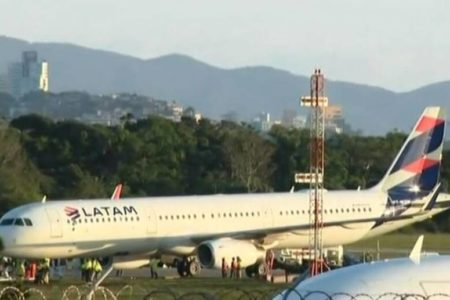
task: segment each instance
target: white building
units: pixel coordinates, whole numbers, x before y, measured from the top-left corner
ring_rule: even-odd
[[[20,97],[30,92],[40,90],[45,92],[49,92],[49,64],[45,61],[39,62],[37,52],[35,51],[26,51],[22,53],[22,61],[11,63],[8,67],[7,82],[8,92],[15,97]]]

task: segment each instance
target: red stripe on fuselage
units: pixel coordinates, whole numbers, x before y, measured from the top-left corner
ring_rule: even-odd
[[[419,122],[415,129],[415,131],[420,132],[424,132],[432,129],[438,125],[444,122],[444,120],[442,119],[435,118],[424,116]]]

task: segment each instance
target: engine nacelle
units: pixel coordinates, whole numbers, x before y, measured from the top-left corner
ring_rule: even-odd
[[[253,265],[257,262],[264,259],[265,255],[265,250],[257,248],[255,245],[247,241],[236,240],[229,238],[224,238],[215,240],[207,241],[200,244],[197,249],[197,255],[200,262],[204,268],[221,268],[222,258],[225,258],[228,265],[231,263],[232,257],[239,257],[241,260],[240,267],[244,268],[248,266]]]

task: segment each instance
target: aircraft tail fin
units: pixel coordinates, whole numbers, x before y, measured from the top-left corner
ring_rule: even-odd
[[[122,184],[118,184],[115,188],[113,193],[111,197],[111,200],[118,200],[120,199],[123,185]]]
[[[410,259],[416,264],[420,264],[420,260],[422,249],[424,236],[422,234],[417,240],[409,256]]]
[[[388,193],[390,201],[407,200],[414,200],[429,195],[439,183],[444,139],[445,121],[445,110],[440,107],[427,107],[424,111],[410,134],[384,177],[373,189],[379,189]]]

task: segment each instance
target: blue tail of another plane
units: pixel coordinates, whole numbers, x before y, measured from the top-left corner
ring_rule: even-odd
[[[390,201],[412,200],[422,198],[430,194],[439,183],[444,139],[445,121],[445,112],[443,108],[439,107],[427,107],[417,122],[385,176],[375,188],[381,189],[388,194]]]

